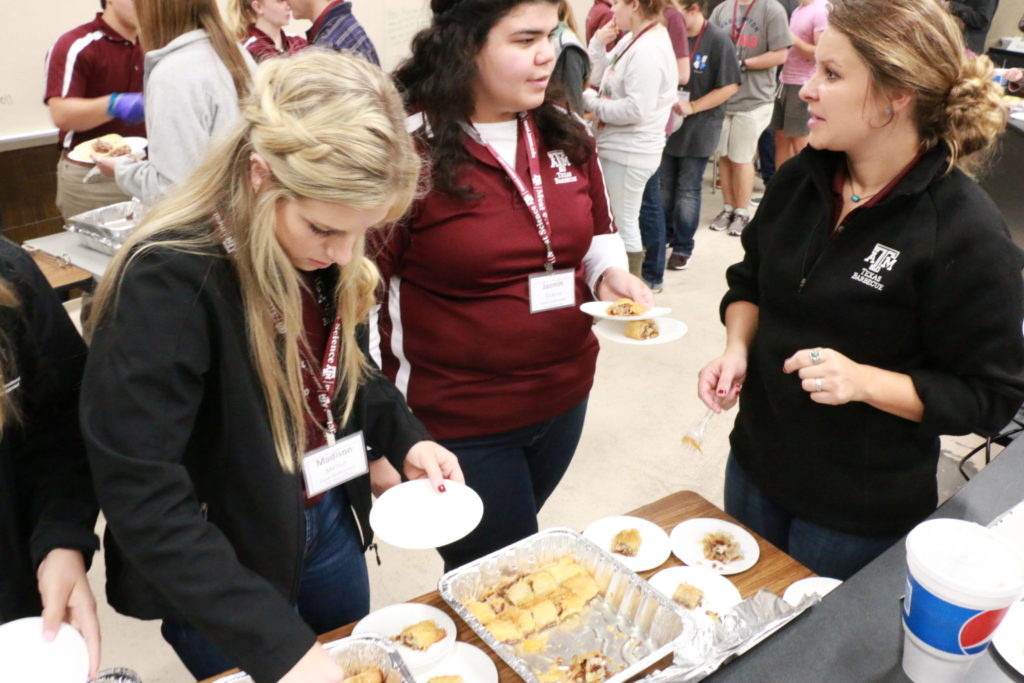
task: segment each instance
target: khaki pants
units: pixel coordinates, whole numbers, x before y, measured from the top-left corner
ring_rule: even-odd
[[[107,178],[97,173],[86,183],[81,182],[93,167],[72,162],[62,156],[58,163],[57,172],[57,185],[56,206],[66,222],[70,217],[94,209],[130,199],[117,185],[114,179]]]

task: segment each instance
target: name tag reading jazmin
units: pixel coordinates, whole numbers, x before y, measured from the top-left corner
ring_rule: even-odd
[[[530,313],[535,313],[576,306],[574,269],[561,269],[550,272],[536,273],[529,276]]]

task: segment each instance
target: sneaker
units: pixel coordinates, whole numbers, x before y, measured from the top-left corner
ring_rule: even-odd
[[[741,214],[734,214],[731,222],[728,227],[728,234],[731,236],[741,236],[743,231],[749,222],[749,216]]]
[[[733,213],[723,210],[710,222],[709,228],[714,231],[724,231],[729,227],[733,219]]]
[[[672,253],[669,258],[667,264],[667,269],[676,271],[685,270],[688,266],[688,262],[690,257],[682,254]]]

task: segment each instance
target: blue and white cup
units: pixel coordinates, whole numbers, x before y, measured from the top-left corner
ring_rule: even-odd
[[[1024,558],[1013,545],[987,528],[971,522],[951,519],[934,519],[923,522],[912,530],[907,538],[907,574],[903,609],[904,639],[903,668],[908,677],[918,683],[950,683],[967,680],[969,666],[987,648],[993,634],[1010,606],[1024,594]]]

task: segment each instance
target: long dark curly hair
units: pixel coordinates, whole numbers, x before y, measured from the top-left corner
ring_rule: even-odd
[[[420,131],[421,140],[431,153],[433,188],[467,199],[478,197],[471,186],[455,184],[459,165],[471,159],[463,141],[464,132],[461,124],[469,121],[474,109],[473,84],[477,76],[476,57],[485,44],[492,28],[513,9],[526,2],[547,2],[557,6],[557,0],[431,0],[432,24],[418,33],[413,40],[411,56],[396,68],[394,77],[409,109],[424,114],[430,129],[430,137]],[[544,103],[532,111],[545,145],[562,148],[574,163],[585,163],[592,153],[592,144],[584,125],[561,104],[566,100],[556,86],[549,86]]]

